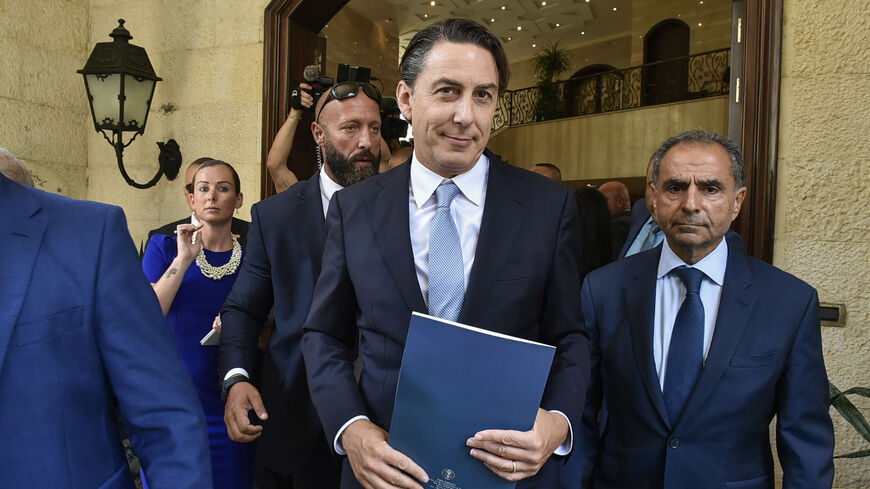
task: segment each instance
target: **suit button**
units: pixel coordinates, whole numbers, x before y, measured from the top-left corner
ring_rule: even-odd
[[[677,438],[673,438],[669,440],[669,447],[673,449],[675,449],[679,448],[680,444],[680,442]]]

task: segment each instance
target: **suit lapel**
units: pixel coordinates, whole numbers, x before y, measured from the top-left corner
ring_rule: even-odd
[[[682,420],[687,419],[701,407],[728,366],[739,341],[748,323],[757,295],[752,285],[751,276],[744,253],[729,247],[726,272],[712,341],[703,370],[687,402]]]
[[[484,254],[475,252],[474,263],[470,272],[468,286],[459,316],[459,321],[464,321],[470,311],[487,311],[486,303],[499,269],[504,265],[511,250],[511,246],[505,244],[514,242],[522,221],[526,200],[522,190],[521,178],[508,175],[504,170],[506,164],[487,149],[486,153],[490,161],[484,208],[476,250],[485,250]]]
[[[0,176],[0,256],[4,257],[0,264],[0,295],[3,299],[4,304],[0,311],[0,371],[2,371],[5,355],[26,294],[29,287],[36,257],[39,251],[46,224],[31,218],[41,207],[38,201],[24,189]]]
[[[653,251],[637,254],[635,260],[640,263],[635,266],[632,279],[628,281],[623,291],[623,303],[628,305],[626,314],[629,325],[637,367],[648,395],[663,422],[671,429],[671,425],[667,412],[653,356],[653,342],[656,289],[656,272],[662,247],[658,247]]]
[[[407,163],[393,169],[379,180],[381,187],[368,207],[372,216],[374,237],[380,249],[385,264],[402,297],[411,311],[428,312],[416,275],[413,252],[410,237],[409,212],[409,200],[410,164]]]
[[[302,239],[307,245],[312,261],[316,275],[319,276],[322,263],[322,255],[324,246],[326,230],[319,181],[321,175],[317,173],[309,179],[298,184],[304,186],[298,194],[297,208],[293,214],[300,216],[301,226],[295,226],[302,235]]]

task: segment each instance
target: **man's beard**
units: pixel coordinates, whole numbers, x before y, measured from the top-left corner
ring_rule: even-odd
[[[327,140],[325,144],[325,160],[335,178],[337,183],[343,187],[348,187],[378,173],[378,168],[380,160],[380,156],[364,149],[347,157],[339,151]],[[368,160],[371,164],[367,166],[356,166],[355,162],[363,159]]]

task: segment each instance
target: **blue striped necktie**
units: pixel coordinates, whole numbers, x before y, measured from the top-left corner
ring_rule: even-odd
[[[453,199],[460,191],[454,182],[447,180],[436,189],[437,209],[431,224],[429,240],[429,310],[432,315],[452,321],[457,320],[464,298],[464,269],[461,246],[458,232],[450,212],[450,207]]]

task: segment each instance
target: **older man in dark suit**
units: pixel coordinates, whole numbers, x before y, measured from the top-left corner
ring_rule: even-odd
[[[582,291],[583,316],[593,338],[592,386],[580,437],[571,462],[580,469],[576,479],[564,481],[569,488],[727,489],[773,489],[774,469],[768,426],[776,416],[777,451],[783,471],[783,489],[830,489],[833,478],[833,428],[828,412],[828,385],[822,356],[817,293],[802,281],[727,244],[724,236],[745,198],[743,159],[737,146],[725,137],[695,130],[667,140],[652,158],[653,214],[667,238],[661,246],[630,256],[587,275]]]
[[[569,453],[572,444],[571,427],[579,427],[588,373],[588,338],[581,326],[579,302],[578,225],[575,200],[569,188],[507,164],[485,149],[499,94],[506,88],[509,74],[506,56],[497,38],[474,21],[452,19],[426,27],[412,39],[403,57],[397,96],[402,111],[413,127],[416,148],[410,162],[338,193],[329,209],[323,267],[302,341],[312,396],[330,441],[338,453],[347,453],[342,480],[342,488],[418,487],[429,477],[414,461],[390,447],[387,435],[409,320],[414,310],[499,332],[556,345],[558,349],[533,430],[526,432],[500,430],[497,425],[457,444],[468,443],[471,453],[500,477],[520,482],[518,488],[552,483],[556,478],[556,465],[548,462],[552,455]],[[363,368],[359,384],[354,377],[353,363],[358,336]]]

